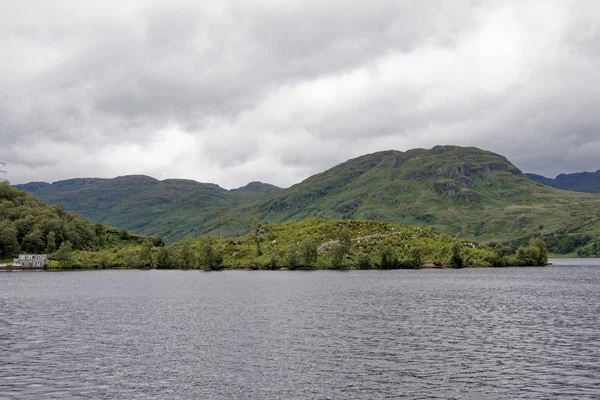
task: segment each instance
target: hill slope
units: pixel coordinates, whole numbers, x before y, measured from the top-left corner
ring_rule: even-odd
[[[541,183],[545,185],[560,189],[580,192],[595,193],[600,193],[600,170],[593,172],[586,172],[567,174],[560,174],[554,179],[535,174],[525,174],[532,180]]]
[[[497,154],[471,147],[437,146],[431,149],[416,149],[404,152],[384,151],[352,159],[291,187],[272,192],[254,191],[228,191],[215,185],[176,180],[157,181],[148,177],[123,177],[110,180],[75,180],[46,184],[27,184],[19,187],[51,203],[63,203],[67,208],[76,210],[92,219],[146,234],[161,233],[173,240],[209,233],[232,235],[242,234],[250,230],[249,220],[252,216],[266,223],[276,223],[313,217],[335,219],[376,220],[428,226],[446,233],[483,240],[508,240],[524,236],[557,232],[580,232],[597,233],[600,210],[600,196],[589,194],[562,191],[533,182],[505,158]],[[219,227],[218,213],[226,210],[225,226]]]
[[[29,253],[52,253],[59,248],[65,242],[69,242],[74,249],[89,250],[96,250],[100,248],[106,248],[112,245],[134,243],[144,238],[127,236],[126,240],[121,240],[119,231],[99,224],[92,225],[84,218],[73,212],[66,212],[62,206],[48,206],[37,199],[4,183],[0,183],[0,259],[8,259],[15,256],[20,252]]]
[[[348,161],[277,194],[257,207],[257,215],[260,219],[275,222],[312,217],[351,219],[373,219],[428,226],[447,233],[476,238],[480,240],[503,240],[538,233],[561,231],[597,231],[597,225],[600,196],[560,191],[532,182],[504,157],[484,150],[451,146],[437,146],[430,150],[418,149],[405,152],[389,151],[371,154]]]
[[[280,189],[275,186],[258,182],[253,182],[244,187],[231,191],[222,188],[214,184],[181,179],[169,179],[161,181],[144,175],[130,175],[111,179],[89,178],[70,179],[53,183],[36,182],[14,186],[50,204],[61,204],[70,210],[74,210],[92,220],[127,229],[140,234],[149,235],[159,234],[173,240],[202,235],[215,228],[218,213],[223,210],[228,210]],[[238,227],[235,221],[228,225],[229,232],[246,232],[249,225],[249,217],[243,223],[243,227]]]

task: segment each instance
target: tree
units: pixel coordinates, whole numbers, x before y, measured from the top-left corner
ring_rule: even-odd
[[[222,256],[220,252],[214,250],[212,245],[208,242],[203,246],[201,256],[201,261],[203,268],[208,269],[214,270],[215,269],[219,269],[222,265]]]
[[[507,257],[510,251],[510,247],[506,246],[502,243],[498,243],[494,248],[494,252],[495,258],[493,261],[493,265],[499,267],[505,266],[508,265],[508,257]]]
[[[358,268],[363,269],[367,269],[371,268],[371,266],[370,259],[368,255],[363,253],[360,253],[358,257]]]
[[[392,252],[390,247],[388,246],[382,245],[379,250],[380,256],[380,263],[379,265],[381,269],[390,269],[392,266]]]
[[[516,252],[515,259],[517,265],[526,266],[533,266],[537,265],[537,261],[540,256],[540,251],[537,247],[525,246],[519,246]]]
[[[254,236],[254,240],[256,249],[256,255],[259,257],[263,254],[260,243],[260,240],[258,236]]]
[[[163,236],[161,235],[156,235],[153,239],[153,246],[156,247],[164,247],[166,244],[166,242]]]
[[[142,248],[140,256],[140,260],[143,266],[152,266],[153,264],[153,259],[152,255],[153,243],[150,239],[145,239],[143,243],[142,244]]]
[[[46,247],[41,230],[38,228],[36,228],[31,231],[25,235],[22,241],[21,246],[24,250],[30,253],[39,253],[43,251]]]
[[[451,247],[450,267],[455,268],[463,268],[464,266],[464,261],[461,252],[462,244],[459,239],[457,235]]]
[[[300,256],[305,266],[315,266],[318,256],[318,249],[316,243],[310,239],[305,239],[300,245]]]
[[[98,236],[105,234],[106,230],[105,226],[104,225],[100,223],[96,223],[94,226],[95,234]]]
[[[54,259],[58,261],[61,268],[69,268],[73,267],[74,258],[73,257],[73,245],[68,241],[62,243],[60,247],[54,254]]]
[[[497,256],[501,258],[506,256],[508,255],[510,251],[510,247],[507,246],[501,243],[497,243],[495,247],[494,246],[494,251]]]
[[[111,260],[110,253],[107,251],[101,251],[99,257],[99,263],[102,268],[108,268],[111,264]]]
[[[536,265],[541,266],[547,265],[548,261],[548,251],[544,242],[544,241],[538,238],[531,239],[530,246],[531,247],[536,248],[539,250],[539,254],[536,261]]]
[[[269,264],[268,265],[270,269],[275,269],[278,267],[279,263],[279,259],[277,255],[273,254],[270,258],[269,260]]]
[[[19,253],[20,249],[19,243],[17,239],[17,230],[12,226],[8,226],[3,229],[0,234],[0,257],[5,258],[10,258],[17,255]]]
[[[333,246],[332,251],[332,267],[337,269],[341,267],[343,263],[344,257],[346,253],[342,245],[338,244],[337,244]]]
[[[416,268],[420,268],[421,267],[423,263],[422,259],[424,251],[421,247],[412,247],[410,251],[410,257],[412,265]]]
[[[189,269],[191,267],[192,261],[192,255],[190,246],[188,242],[187,241],[182,244],[182,245],[180,249],[180,262],[181,266],[185,269]]]
[[[164,268],[168,269],[173,267],[172,262],[172,260],[170,248],[166,247],[161,247],[158,255],[157,262],[159,268]]]
[[[262,225],[258,219],[254,217],[253,216],[250,220],[250,222],[252,226],[252,231],[254,235],[257,235],[258,231],[262,226]]]
[[[338,237],[340,245],[344,254],[348,254],[350,252],[351,246],[351,237],[349,232],[347,228],[345,227],[340,230]]]
[[[47,236],[46,243],[47,241],[46,248],[46,252],[48,253],[52,253],[56,251],[56,235],[54,231],[50,231]]]
[[[351,248],[351,237],[349,232],[347,228],[343,227],[338,234],[338,244],[334,245],[331,250],[332,258],[332,268],[339,268],[342,266],[344,258],[350,252]]]
[[[129,240],[131,237],[129,232],[125,229],[121,229],[119,233],[119,236],[121,240]]]
[[[288,250],[287,255],[287,264],[288,268],[293,269],[295,269],[298,265],[298,251],[296,247],[292,247]]]

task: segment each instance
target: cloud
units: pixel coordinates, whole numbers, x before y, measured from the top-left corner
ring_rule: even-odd
[[[378,150],[429,147],[439,144],[473,145],[501,153],[524,170],[553,176],[559,173],[599,169],[597,161],[600,96],[594,86],[600,77],[600,7],[596,2],[542,1],[396,1],[346,2],[330,0],[294,2],[262,1],[158,1],[85,3],[76,1],[7,1],[0,17],[0,108],[0,159],[7,162],[11,182],[144,173],[160,178],[177,177],[217,183],[231,189],[257,179],[286,187],[347,159]]]

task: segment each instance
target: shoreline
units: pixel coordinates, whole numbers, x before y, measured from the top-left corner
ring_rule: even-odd
[[[540,265],[536,266],[532,265],[522,266],[517,265],[511,266],[492,267],[488,266],[467,266],[460,268],[456,268],[449,266],[426,264],[420,267],[410,268],[364,268],[352,267],[330,268],[308,267],[302,267],[294,268],[282,267],[271,269],[250,268],[246,267],[240,268],[228,268],[228,267],[216,269],[190,268],[154,268],[136,267],[132,268],[122,267],[87,267],[65,268],[22,268],[0,267],[0,272],[41,272],[94,271],[127,270],[150,271],[150,270],[165,271],[197,271],[208,272],[231,271],[380,271],[403,270],[452,270],[475,269],[491,269],[514,268],[541,268],[553,266],[552,262],[545,265]]]

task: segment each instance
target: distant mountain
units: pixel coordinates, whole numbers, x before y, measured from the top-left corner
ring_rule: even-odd
[[[234,192],[268,193],[276,192],[282,189],[278,187],[267,183],[263,183],[258,181],[253,181],[242,187],[235,189],[230,190]]]
[[[595,193],[600,193],[600,170],[593,172],[586,172],[567,174],[560,174],[554,179],[531,173],[526,174],[531,180],[553,187],[560,189],[580,192]]]
[[[277,190],[276,186],[257,182],[253,182],[237,190],[229,191],[214,184],[182,179],[168,179],[161,181],[151,177],[142,175],[129,175],[110,179],[94,178],[80,178],[58,181],[51,184],[43,182],[35,182],[14,186],[50,204],[63,204],[67,209],[76,211],[92,220],[127,229],[140,234],[151,235],[161,234],[172,240],[198,236],[213,230],[217,215],[220,211],[234,209],[257,198],[263,194]],[[250,223],[246,220],[240,228],[235,221],[228,225],[226,232],[245,232]]]
[[[158,181],[149,177],[129,176],[112,179],[76,179],[49,184],[37,183],[16,186],[47,202],[64,204],[66,208],[78,211],[92,220],[150,235],[160,233],[173,240],[210,233],[232,236],[249,232],[251,217],[267,223],[301,220],[310,217],[333,219],[353,219],[387,221],[412,225],[424,225],[452,235],[457,234],[479,240],[510,240],[530,235],[563,232],[599,233],[600,196],[589,194],[562,191],[533,182],[503,156],[473,147],[437,146],[431,149],[415,149],[404,152],[389,150],[366,155],[345,162],[286,189],[278,189],[266,184],[252,183],[240,189],[228,191],[216,185],[182,180]]]

